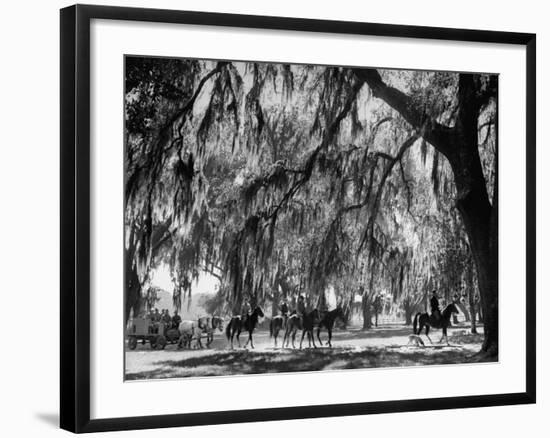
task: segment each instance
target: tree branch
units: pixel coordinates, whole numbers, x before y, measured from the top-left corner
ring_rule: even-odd
[[[455,129],[439,123],[432,117],[427,114],[411,97],[397,89],[387,85],[382,79],[379,73],[376,69],[353,69],[354,73],[359,80],[367,84],[371,89],[374,96],[383,100],[396,111],[414,128],[418,130],[420,135],[447,157],[452,151],[452,144],[454,143]]]

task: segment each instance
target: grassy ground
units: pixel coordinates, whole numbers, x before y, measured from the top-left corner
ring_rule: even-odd
[[[470,335],[465,328],[457,328],[449,332],[450,346],[439,344],[431,345],[423,335],[426,347],[407,346],[411,327],[389,326],[366,331],[356,329],[335,332],[333,340],[333,348],[326,347],[297,349],[285,348],[273,348],[273,342],[269,337],[267,332],[258,332],[254,337],[255,349],[230,349],[220,333],[209,350],[178,350],[173,346],[169,346],[163,351],[151,351],[148,346],[138,346],[138,350],[126,352],[126,380],[246,374],[271,373],[383,367],[394,367],[467,363],[486,361],[488,359],[475,354],[479,351],[483,335]],[[431,337],[434,342],[439,340],[440,332],[435,332]],[[304,340],[304,348],[308,344]]]

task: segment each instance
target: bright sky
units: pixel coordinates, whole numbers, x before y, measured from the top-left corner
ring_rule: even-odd
[[[214,294],[218,288],[219,282],[215,277],[207,273],[201,272],[197,281],[194,282],[192,288],[194,294],[206,293],[207,294]],[[173,293],[173,284],[171,280],[169,269],[167,265],[163,264],[153,272],[151,283],[155,286],[159,287],[170,293]]]

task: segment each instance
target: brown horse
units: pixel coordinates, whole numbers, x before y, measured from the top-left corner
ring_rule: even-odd
[[[314,309],[313,311],[306,313],[301,317],[294,313],[295,314],[290,315],[287,322],[287,326],[283,342],[283,347],[287,346],[292,338],[292,347],[295,348],[295,338],[298,330],[302,330],[302,334],[300,342],[300,350],[306,333],[308,336],[308,344],[310,348],[313,342],[313,347],[316,348],[313,332],[315,324],[319,319],[319,313],[318,309]]]
[[[346,323],[346,319],[343,311],[341,305],[330,311],[325,313],[318,325],[317,330],[317,337],[320,345],[323,345],[320,336],[320,332],[323,327],[327,329],[328,335],[328,346],[332,347],[331,341],[332,337],[332,332],[336,319],[340,318],[342,322]]]
[[[286,321],[288,320],[288,316],[286,315],[277,315],[272,318],[270,322],[270,337],[274,338],[274,348],[277,348],[277,339],[280,331],[287,326],[286,325]]]
[[[439,342],[440,343],[445,339],[448,346],[447,329],[450,325],[451,315],[460,313],[454,303],[449,303],[441,313],[441,317],[437,319],[427,313],[417,313],[414,318],[413,325],[413,333],[416,335],[420,335],[422,328],[425,328],[425,333],[429,341],[434,344],[429,336],[429,331],[430,327],[439,329],[440,327],[442,330],[442,336]]]
[[[258,305],[250,315],[243,315],[233,316],[226,327],[226,335],[231,344],[231,348],[233,348],[233,338],[236,336],[239,347],[240,347],[240,342],[239,335],[243,329],[247,331],[249,336],[244,346],[246,348],[249,342],[251,343],[251,348],[254,348],[252,334],[258,322],[259,318],[264,316],[263,310]]]

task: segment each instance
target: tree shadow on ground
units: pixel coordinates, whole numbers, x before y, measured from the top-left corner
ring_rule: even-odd
[[[371,339],[372,338],[387,338],[399,336],[407,336],[412,334],[412,327],[403,326],[399,327],[384,327],[372,328],[367,330],[359,329],[352,329],[339,331],[335,330],[333,333],[333,338],[339,340]],[[321,330],[321,336],[326,335],[326,331]]]
[[[487,361],[471,355],[471,351],[466,351],[459,347],[448,347],[440,346],[435,348],[426,348],[404,347],[397,348],[371,347],[361,349],[353,348],[329,348],[296,350],[285,349],[281,350],[265,351],[232,350],[178,360],[159,361],[155,363],[156,369],[142,372],[125,374],[128,380],[169,378],[180,377],[270,373],[348,369],[386,367],[394,367],[464,363]]]

